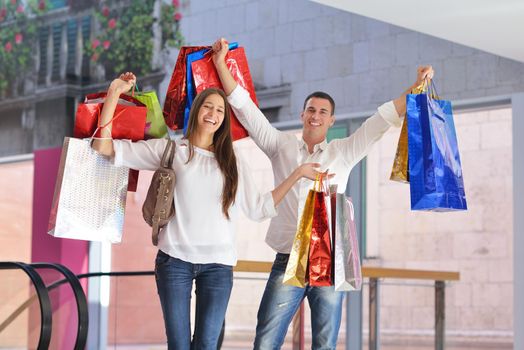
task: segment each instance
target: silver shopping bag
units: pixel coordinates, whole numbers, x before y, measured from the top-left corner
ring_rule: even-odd
[[[355,219],[354,208],[351,199],[346,197],[344,194],[336,193],[336,206],[335,215],[336,219],[335,226],[334,251],[334,264],[335,262],[334,285],[336,291],[347,291],[360,290],[362,285],[362,278],[360,258]]]
[[[107,157],[99,154],[90,147],[90,139],[80,139],[65,137],[63,146],[48,228],[48,233],[56,237],[95,241],[102,241],[116,243],[120,242],[122,237],[129,168],[114,166]]]

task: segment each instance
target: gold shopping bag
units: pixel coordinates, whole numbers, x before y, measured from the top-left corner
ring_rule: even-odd
[[[404,118],[399,139],[395,157],[390,177],[390,180],[396,181],[404,183],[409,183],[409,174],[408,151],[408,131],[407,118]],[[427,90],[427,84],[429,83],[425,81],[419,86],[411,90],[411,94],[418,94],[422,93]]]
[[[410,182],[409,181],[408,160],[408,143],[407,122],[406,118],[404,118],[399,139],[395,157],[390,177],[390,180],[406,183]]]
[[[309,190],[304,207],[299,225],[296,233],[283,280],[284,284],[303,288],[306,284],[306,274],[308,267],[308,262],[312,224],[315,204],[315,197],[316,189],[318,182],[318,177],[315,181],[314,189]]]

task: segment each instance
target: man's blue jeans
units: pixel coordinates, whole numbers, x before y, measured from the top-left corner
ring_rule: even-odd
[[[232,266],[217,264],[194,264],[177,259],[159,251],[155,263],[155,271],[156,281],[164,318],[169,350],[185,350],[192,349],[205,350],[209,349],[216,350],[232,287],[233,281]],[[195,279],[196,289],[196,308],[195,327],[192,342],[191,338],[190,313],[190,304],[193,281]]]
[[[254,349],[267,350],[280,349],[284,341],[286,333],[294,315],[298,309],[303,299],[307,297],[311,311],[312,343],[312,349],[335,349],[340,325],[342,304],[344,293],[335,291],[333,287],[309,287],[303,288],[285,285],[282,283],[289,255],[277,253],[271,273],[264,292],[258,314],[258,320],[254,345]]]

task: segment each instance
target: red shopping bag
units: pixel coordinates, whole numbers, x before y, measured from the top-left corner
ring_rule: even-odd
[[[258,105],[255,92],[254,86],[243,47],[239,47],[228,52],[226,56],[226,64],[237,83],[248,91],[252,100]],[[204,57],[206,58],[193,62],[191,65],[193,73],[193,77],[197,94],[210,87],[223,88],[211,57]],[[249,136],[246,130],[238,121],[232,112],[231,125],[231,132],[233,140],[237,140]]]
[[[146,126],[147,108],[143,103],[130,96],[122,94],[119,98],[119,102],[115,111],[115,117],[112,123],[112,137],[115,139],[129,139],[134,141],[143,140]],[[79,138],[83,138],[92,137],[95,132],[98,125],[101,112],[107,93],[101,91],[100,93],[90,94],[86,96],[84,102],[79,104],[77,110],[74,131],[74,137]],[[138,170],[130,170],[128,185],[128,191],[135,192],[138,184]],[[99,130],[95,136],[100,137],[100,131]]]
[[[326,194],[321,186],[320,191],[315,191],[315,203],[310,241],[308,274],[310,286],[332,286],[332,265],[330,229],[331,221],[329,217],[326,201],[332,201]]]
[[[112,137],[115,139],[129,139],[133,141],[143,140],[145,131],[147,112],[147,107],[141,102],[130,96],[122,94],[119,98],[119,101],[115,111],[115,116],[119,116],[113,120],[112,127]],[[74,131],[74,137],[81,138],[92,137],[97,127],[105,98],[107,94],[105,91],[100,93],[90,94],[86,96],[84,102],[79,104],[77,108]],[[99,137],[100,131],[98,131],[95,137]]]
[[[187,90],[186,85],[186,57],[191,53],[207,48],[204,46],[185,46],[180,48],[179,54],[171,78],[166,94],[163,111],[163,115],[167,126],[172,130],[183,129],[184,127],[184,111],[186,103]]]

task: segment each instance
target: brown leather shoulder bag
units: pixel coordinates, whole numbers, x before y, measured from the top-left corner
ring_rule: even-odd
[[[142,209],[143,216],[145,220],[152,228],[152,242],[155,247],[158,243],[158,236],[161,229],[165,227],[170,220],[175,214],[174,199],[175,173],[172,166],[175,150],[175,142],[169,139],[162,157],[160,166],[155,172],[152,178]]]

